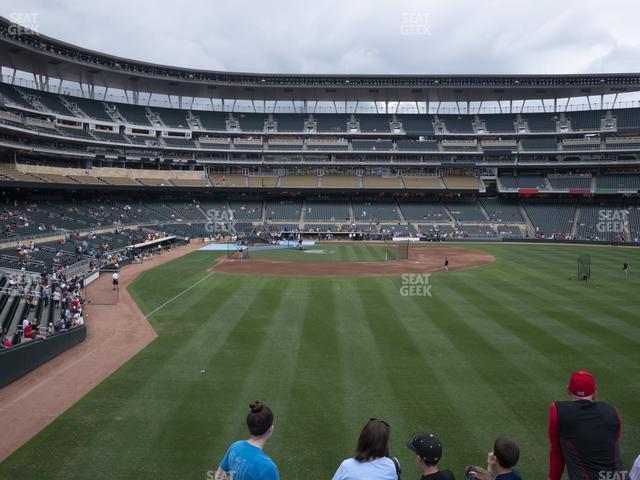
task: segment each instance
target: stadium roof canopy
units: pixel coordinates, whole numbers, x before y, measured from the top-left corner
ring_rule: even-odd
[[[267,74],[200,70],[161,65],[123,58],[82,48],[26,29],[0,16],[0,66],[44,77],[65,80],[81,84],[132,91],[190,97],[248,100],[309,101],[357,101],[446,102],[497,101],[566,98],[615,94],[640,91],[640,73],[512,75],[417,75]]]

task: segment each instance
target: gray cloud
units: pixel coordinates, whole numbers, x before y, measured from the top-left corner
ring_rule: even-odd
[[[146,0],[135,1],[115,0],[108,3],[80,2],[76,0],[5,0],[0,13],[7,17],[17,13],[37,13],[41,33],[89,48],[135,59],[187,67],[239,71],[313,73],[567,73],[600,71],[604,62],[606,71],[640,70],[640,31],[634,26],[637,1],[629,0],[607,2],[606,7],[594,0],[560,2],[549,0],[522,2],[494,0],[436,2],[412,0],[379,1],[371,0],[326,0],[314,3],[279,0],[260,2],[241,0],[225,3],[203,0],[186,1]]]

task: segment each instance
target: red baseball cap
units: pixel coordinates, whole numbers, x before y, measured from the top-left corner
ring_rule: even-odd
[[[596,382],[593,376],[588,372],[580,370],[573,373],[567,387],[570,394],[571,394],[577,397],[589,397],[596,393]]]

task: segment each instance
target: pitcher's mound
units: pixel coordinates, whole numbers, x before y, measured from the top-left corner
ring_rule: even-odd
[[[433,246],[434,247],[411,247],[409,260],[385,261],[360,261],[344,262],[322,261],[296,261],[249,259],[243,260],[220,258],[212,270],[227,273],[245,275],[268,275],[298,277],[362,277],[399,275],[405,273],[430,273],[444,270],[444,259],[449,258],[449,271],[475,268],[492,263],[496,258],[487,253],[465,248]]]

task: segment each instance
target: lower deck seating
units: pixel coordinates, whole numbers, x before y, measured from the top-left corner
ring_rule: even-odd
[[[172,186],[172,182],[168,179],[160,178],[145,178],[141,177],[136,179],[137,181],[146,186],[163,187]]]
[[[442,190],[446,188],[444,184],[439,177],[423,177],[403,176],[403,183],[407,189],[421,189]]]
[[[209,183],[207,179],[201,178],[203,179],[171,179],[171,183],[177,187],[209,187]]]
[[[280,183],[280,187],[287,188],[318,188],[318,182],[319,178],[318,176],[302,175],[288,175],[281,177]]]
[[[248,176],[248,187],[253,188],[275,188],[277,185],[279,177],[277,176]]]
[[[326,175],[321,178],[321,188],[360,188],[362,187],[360,178],[355,176]]]
[[[535,229],[535,234],[540,237],[561,239],[570,237],[574,219],[576,206],[572,203],[558,203],[536,202],[531,201],[524,203],[524,207]]]
[[[398,189],[402,187],[400,177],[391,177],[369,176],[364,176],[362,180],[363,180],[363,188],[368,188]]]
[[[216,174],[210,176],[210,181],[214,188],[218,187],[221,188],[238,188],[247,186],[247,177],[243,175],[235,174]]]
[[[451,189],[466,190],[479,190],[480,186],[478,179],[474,177],[470,176],[443,176],[443,181],[447,188]]]

